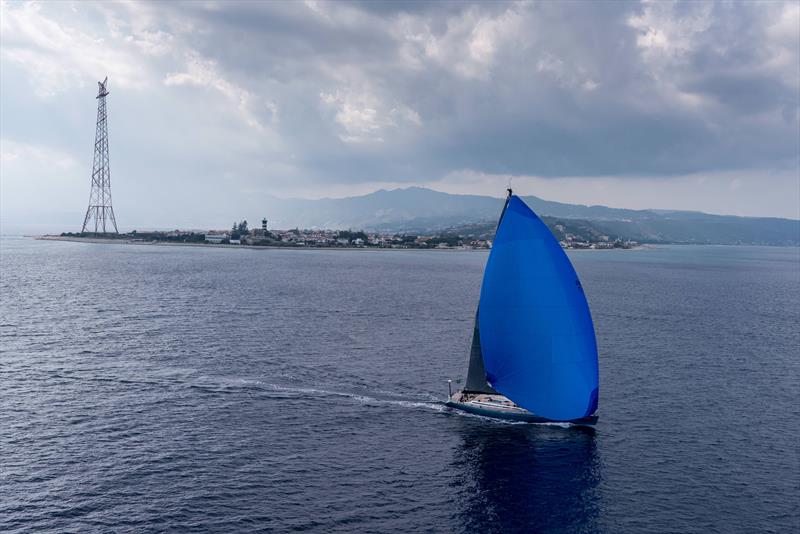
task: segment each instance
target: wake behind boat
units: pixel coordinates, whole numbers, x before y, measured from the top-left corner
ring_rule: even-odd
[[[589,308],[576,272],[565,253],[548,228],[530,208],[509,189],[485,271],[474,327],[466,382],[463,390],[451,393],[446,405],[478,415],[509,420],[540,423],[560,422],[595,424],[599,385],[596,340]]]

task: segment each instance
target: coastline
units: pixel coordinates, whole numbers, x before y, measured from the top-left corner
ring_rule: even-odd
[[[206,243],[194,243],[159,241],[143,241],[128,239],[116,239],[64,236],[41,235],[32,237],[37,240],[52,241],[61,241],[96,244],[111,244],[157,246],[167,246],[213,248],[253,250],[267,249],[272,250],[315,250],[338,251],[405,251],[412,250],[450,252],[455,251],[471,252],[490,249],[466,248],[393,248],[371,247],[342,247],[308,246],[239,245]]]
[[[410,251],[465,252],[486,251],[491,250],[484,248],[465,248],[457,247],[441,248],[435,247],[429,248],[415,247],[401,248],[379,247],[343,247],[309,246],[234,245],[230,244],[198,243],[174,242],[165,241],[122,239],[112,239],[92,237],[84,237],[49,235],[30,236],[35,240],[50,241],[59,241],[98,244],[118,244],[129,245],[162,246],[196,247],[255,250],[259,249],[280,250],[315,250],[338,251]],[[636,250],[648,248],[647,244],[640,244],[633,247],[625,248],[610,248],[602,249],[580,248],[568,248],[563,250],[585,251]]]

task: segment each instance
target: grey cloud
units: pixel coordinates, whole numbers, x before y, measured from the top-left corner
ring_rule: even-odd
[[[674,26],[693,16],[708,27],[673,44],[681,55],[647,63],[647,51],[636,44],[643,31],[628,22],[648,8],[629,3],[439,4],[404,3],[321,4],[321,14],[299,4],[222,4],[219,9],[190,9],[202,31],[188,37],[195,48],[218,62],[222,69],[255,93],[275,99],[281,111],[280,133],[301,153],[301,159],[315,174],[335,174],[339,180],[413,180],[464,167],[486,172],[544,175],[672,174],[795,163],[797,141],[797,87],[788,86],[779,74],[761,69],[772,53],[766,30],[773,14],[757,5],[737,4],[714,7],[704,20],[695,4],[678,4],[650,22]],[[385,136],[381,145],[348,144],[332,116],[319,102],[320,94],[338,91],[364,92],[385,106],[376,115],[402,105],[419,114],[422,125],[383,133],[376,120],[374,136]],[[471,58],[469,39],[491,22],[498,27],[486,36],[487,59]],[[671,85],[686,96],[699,95],[707,100],[693,109],[666,92],[663,85]],[[428,31],[414,50],[416,65],[403,58],[403,48],[414,47],[414,39],[401,34]],[[772,114],[758,125],[739,122],[755,112]],[[424,47],[441,47],[444,60],[438,63]],[[464,34],[448,42],[448,32],[462,22]],[[450,62],[475,61],[460,71]],[[797,58],[797,40],[791,53]]]
[[[40,12],[83,35],[107,44],[125,64],[125,73],[141,73],[142,84],[120,87],[112,75],[112,142],[124,138],[187,188],[225,178],[233,189],[269,189],[272,184],[302,181],[320,184],[434,181],[455,171],[542,176],[667,176],[706,172],[798,169],[800,40],[793,3],[482,2],[201,2],[79,6],[80,14],[44,5]],[[3,137],[32,140],[31,123],[11,107],[53,122],[53,131],[74,131],[80,122],[78,114],[51,119],[21,83],[6,76],[0,82],[16,103],[3,99]],[[151,39],[162,35],[157,55],[122,49],[133,41]],[[41,44],[14,32],[2,41],[35,54]],[[52,108],[87,97],[72,87],[49,101]],[[28,68],[32,85],[36,80],[35,64],[4,55],[2,60],[19,72]],[[148,173],[145,158],[129,157],[131,167],[140,175]],[[76,156],[85,153],[87,144],[74,144]],[[126,158],[117,146],[112,147],[112,157]],[[102,57],[81,66],[91,70]]]

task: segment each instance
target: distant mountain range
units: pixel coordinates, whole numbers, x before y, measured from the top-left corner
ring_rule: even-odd
[[[410,187],[405,189],[381,190],[361,196],[334,199],[328,198],[315,200],[270,198],[266,206],[272,228],[314,228],[359,229],[389,232],[419,233],[436,232],[476,224],[490,224],[496,221],[503,204],[503,199],[485,196],[449,194],[419,187]],[[800,220],[712,215],[700,212],[659,210],[635,210],[554,202],[528,195],[524,199],[538,215],[547,216],[554,225],[561,219],[570,227],[578,226],[591,233],[646,243],[745,244],[800,245]]]

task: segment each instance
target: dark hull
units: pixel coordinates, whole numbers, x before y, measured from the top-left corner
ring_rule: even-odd
[[[598,419],[597,415],[566,421],[556,421],[545,418],[526,411],[513,411],[502,409],[496,409],[488,407],[477,406],[469,402],[458,402],[450,400],[445,403],[449,407],[457,409],[476,415],[510,421],[533,423],[568,423],[576,425],[595,425]]]

